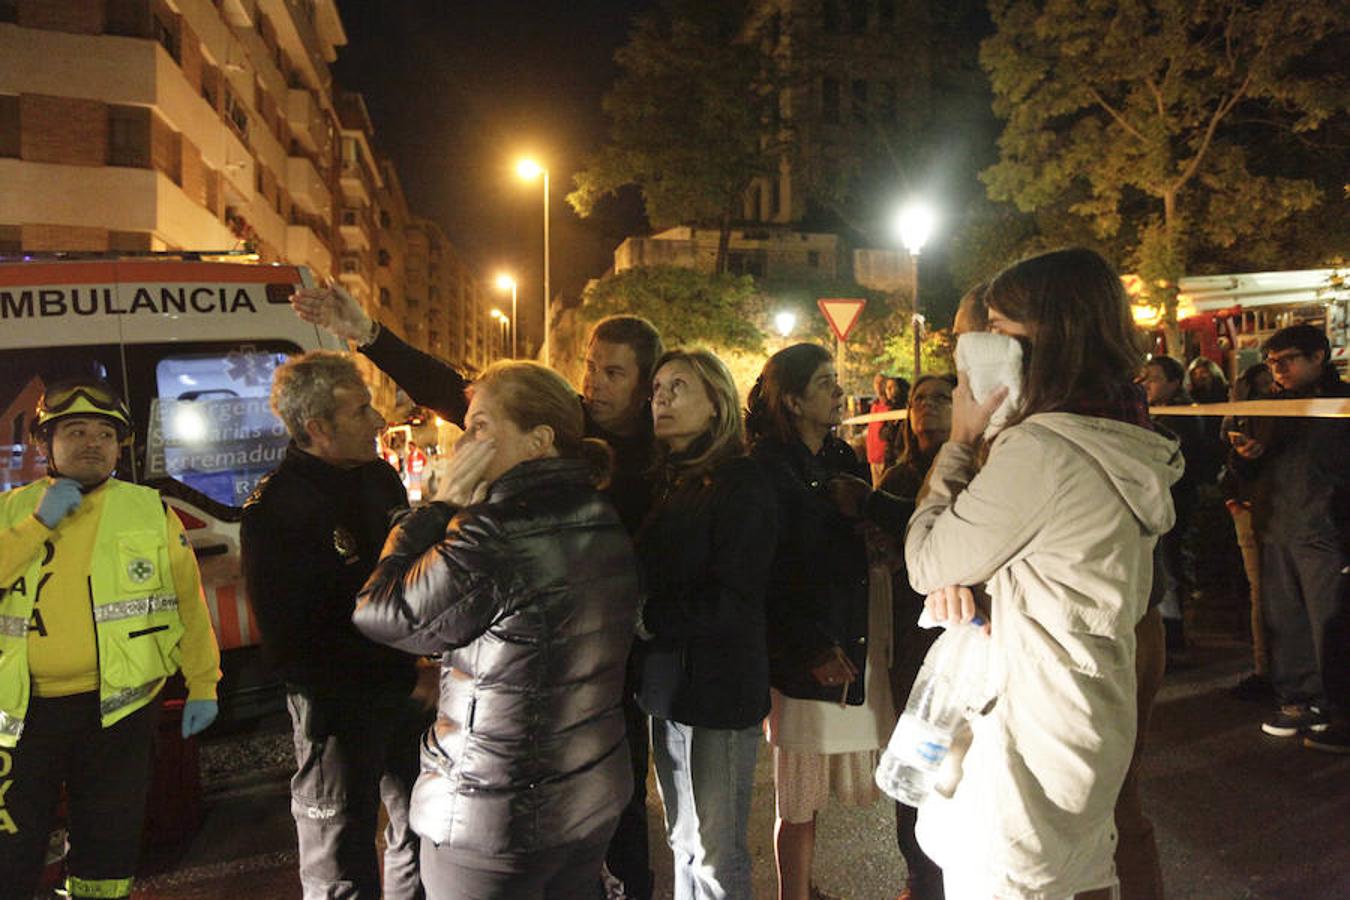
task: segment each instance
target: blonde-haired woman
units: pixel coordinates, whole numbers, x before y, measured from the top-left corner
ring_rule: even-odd
[[[567,382],[547,368],[531,362],[499,362],[472,387],[465,434],[435,502],[408,514],[392,532],[380,561],[361,593],[353,622],[370,639],[413,653],[443,656],[438,719],[421,741],[421,775],[413,791],[410,822],[422,839],[421,873],[429,898],[511,897],[520,898],[590,897],[596,892],[605,850],[633,785],[620,700],[636,616],[639,580],[631,543],[613,507],[596,488],[608,478],[609,454],[605,444],[584,438],[581,404]]]
[[[652,718],[653,757],[666,815],[667,840],[674,851],[675,900],[751,898],[751,861],[746,837],[760,724],[769,707],[763,599],[775,542],[776,515],[771,487],[746,452],[738,393],[727,367],[711,352],[675,350],[660,357],[653,372],[652,413],[658,449],[658,500],[636,539],[648,595],[641,617],[643,638],[639,704]]]

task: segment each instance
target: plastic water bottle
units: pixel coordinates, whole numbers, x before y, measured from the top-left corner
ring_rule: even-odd
[[[988,638],[983,632],[984,619],[977,617],[970,623],[952,626],[941,635],[928,652],[902,714],[876,769],[875,780],[879,788],[898,801],[917,808],[931,791],[938,772],[951,749],[953,741],[968,714],[981,711],[987,699],[984,689],[988,664]]]

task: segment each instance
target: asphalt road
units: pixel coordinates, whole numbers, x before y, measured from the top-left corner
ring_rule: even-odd
[[[1156,708],[1143,785],[1144,800],[1157,829],[1170,898],[1287,898],[1291,900],[1350,899],[1350,758],[1307,750],[1294,741],[1265,737],[1257,727],[1265,707],[1233,700],[1224,690],[1241,676],[1247,652],[1236,642],[1212,641],[1198,649],[1198,666],[1169,675]],[[222,900],[247,897],[265,900],[300,898],[293,833],[286,791],[288,735],[281,733],[205,750],[208,764],[236,758],[234,771],[212,773],[204,826],[180,844],[151,852],[134,896],[143,900]],[[816,873],[817,885],[829,895],[856,900],[894,897],[903,883],[903,864],[895,848],[892,806],[882,803],[867,809],[830,808],[821,818]],[[751,825],[756,897],[775,896],[772,843],[773,808],[769,754],[761,752]],[[670,897],[670,859],[661,834],[661,811],[654,787],[651,791],[651,823],[661,897]]]

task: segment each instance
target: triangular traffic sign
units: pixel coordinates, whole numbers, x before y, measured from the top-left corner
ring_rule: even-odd
[[[866,303],[865,299],[822,298],[818,300],[818,306],[839,341],[846,341],[850,332],[856,324]]]

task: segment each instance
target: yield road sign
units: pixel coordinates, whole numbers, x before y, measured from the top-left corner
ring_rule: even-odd
[[[856,324],[866,303],[865,299],[820,298],[818,302],[818,306],[838,340],[842,342],[846,341],[850,332]]]

